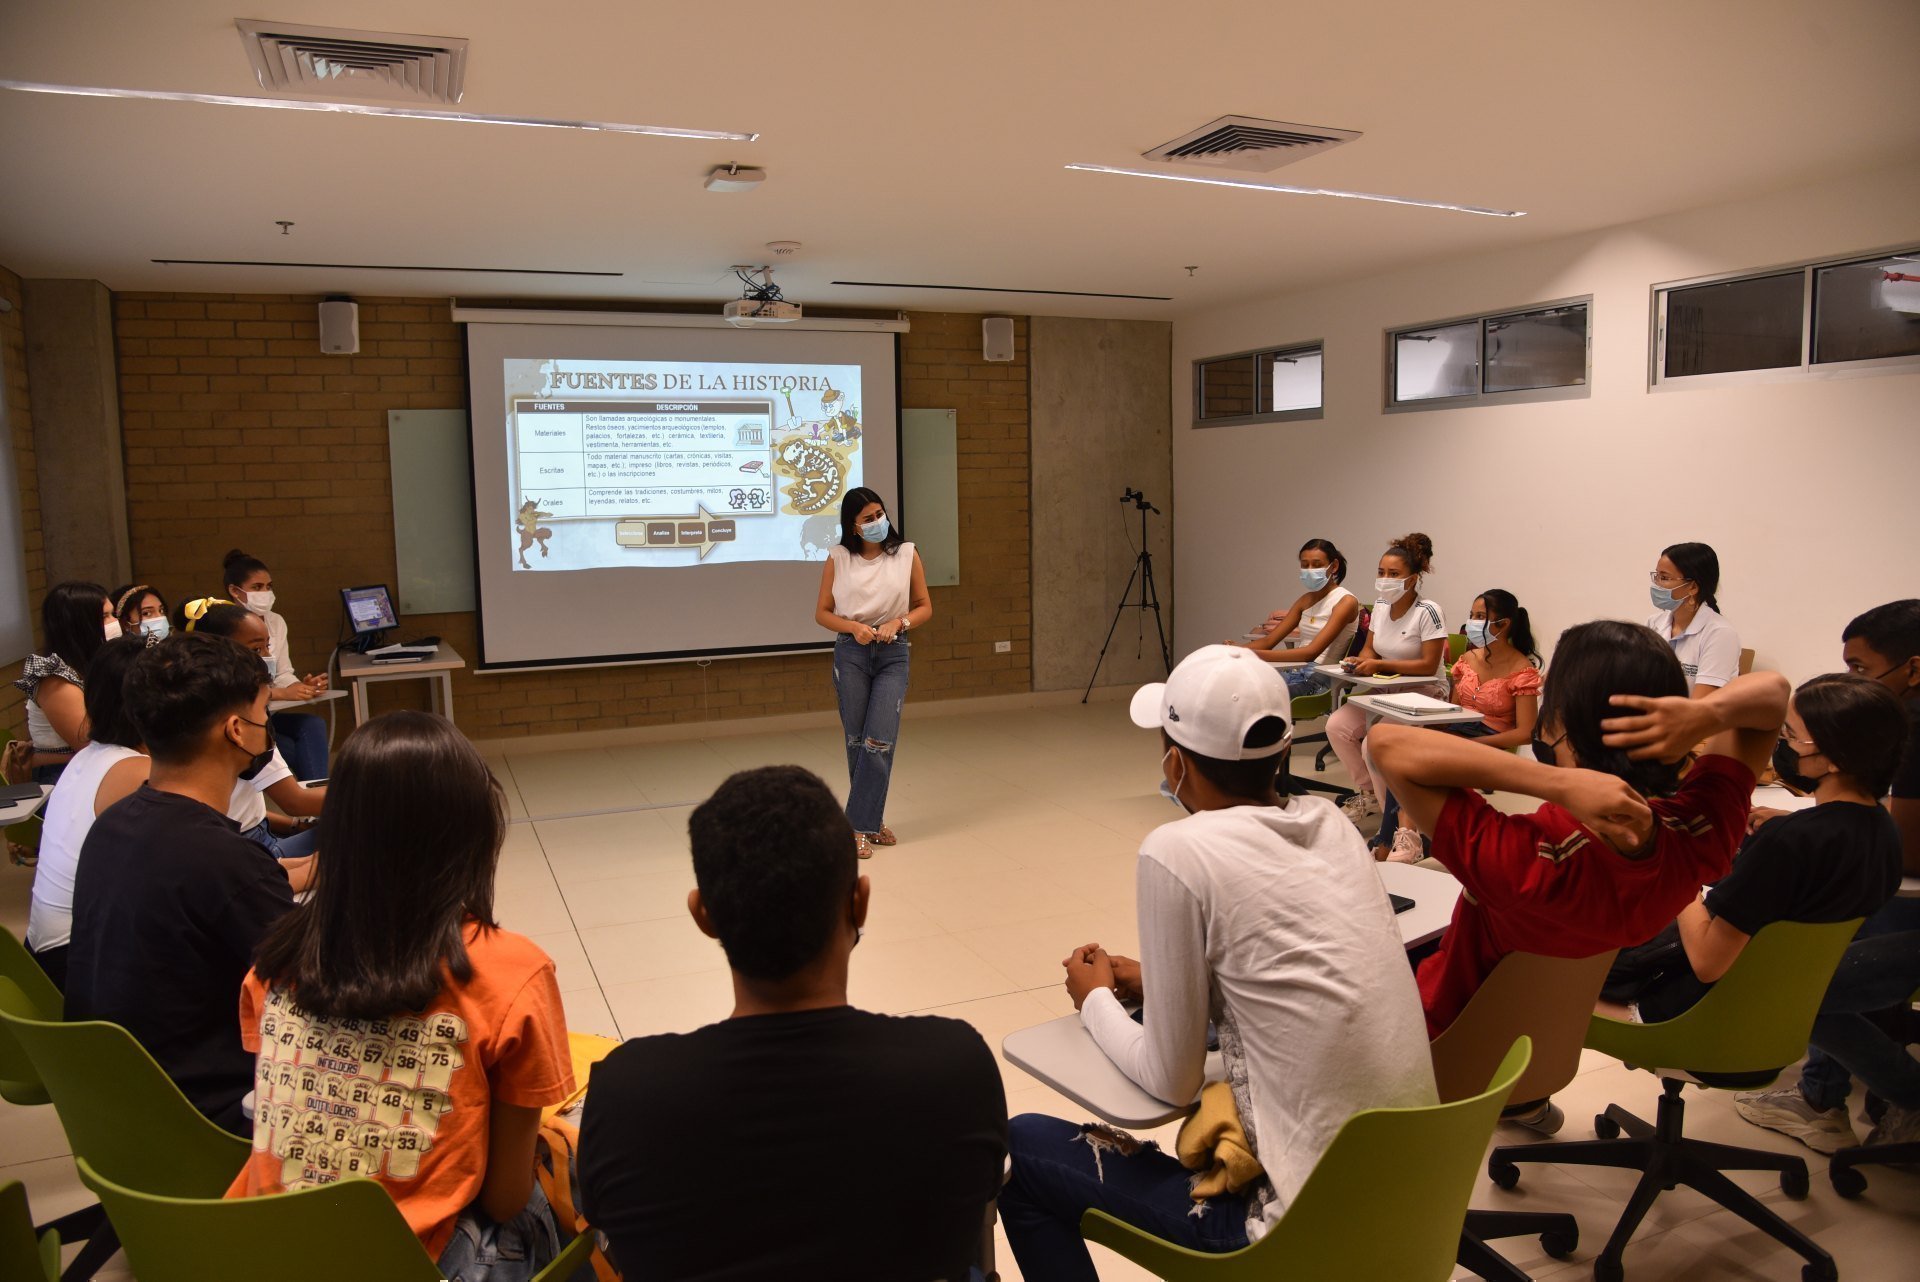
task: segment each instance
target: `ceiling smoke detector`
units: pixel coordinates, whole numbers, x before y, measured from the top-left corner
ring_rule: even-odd
[[[1147,159],[1214,169],[1268,172],[1362,137],[1361,132],[1235,116],[1224,116],[1142,154]]]
[[[385,98],[418,102],[459,103],[463,95],[466,39],[343,29],[244,19],[235,22],[257,79],[264,88],[285,92]]]
[[[777,256],[791,256],[802,247],[801,242],[790,240],[777,240],[766,243],[765,248]]]
[[[703,183],[705,190],[716,192],[744,192],[756,190],[765,180],[765,171],[757,168],[743,167],[734,162],[726,165],[717,166],[708,174]]]

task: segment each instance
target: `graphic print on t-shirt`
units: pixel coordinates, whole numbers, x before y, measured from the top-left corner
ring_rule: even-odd
[[[451,1083],[454,1073],[466,1063],[467,1024],[458,1014],[439,1010],[418,1018],[321,1020],[302,1009],[283,990],[269,989],[261,1017],[253,1149],[280,1159],[280,1183],[288,1190],[334,1182],[343,1178],[383,1176],[393,1180],[415,1179],[444,1118],[452,1108]]]

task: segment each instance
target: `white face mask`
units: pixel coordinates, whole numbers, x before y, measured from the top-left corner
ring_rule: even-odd
[[[249,610],[259,616],[263,617],[270,612],[275,601],[275,594],[270,590],[242,592],[243,599],[242,604]]]
[[[122,626],[117,618],[110,617],[103,620],[103,628],[105,639],[112,640],[120,638],[123,634]]]
[[[1409,581],[1390,577],[1381,577],[1376,579],[1376,590],[1378,599],[1389,604],[1396,602],[1406,593]]]
[[[1179,791],[1186,781],[1187,774],[1184,758],[1181,758],[1181,772],[1178,782],[1171,784],[1171,799],[1184,813],[1189,815],[1193,813],[1190,807],[1179,798]],[[1170,746],[1163,756],[1162,765],[1164,773],[1166,759],[1174,754],[1175,748]]]

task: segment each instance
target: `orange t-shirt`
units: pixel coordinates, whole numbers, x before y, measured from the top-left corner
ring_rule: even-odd
[[[566,1099],[575,1089],[564,1013],[551,959],[527,938],[505,930],[484,930],[470,922],[464,935],[474,977],[462,987],[446,975],[442,990],[424,1010],[376,1020],[315,1018],[303,1010],[288,990],[268,987],[250,970],[239,999],[243,1045],[257,1055],[253,1153],[226,1195],[232,1197],[283,1192],[355,1177],[375,1178],[385,1186],[430,1255],[437,1259],[449,1240],[457,1217],[480,1194],[488,1157],[492,1102],[540,1108]]]

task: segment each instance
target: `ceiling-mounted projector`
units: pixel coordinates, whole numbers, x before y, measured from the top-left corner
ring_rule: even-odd
[[[745,287],[743,297],[723,305],[723,316],[728,324],[738,327],[751,327],[795,322],[802,318],[801,305],[785,301],[772,278],[772,268],[765,266],[753,267],[735,266],[734,271]]]

